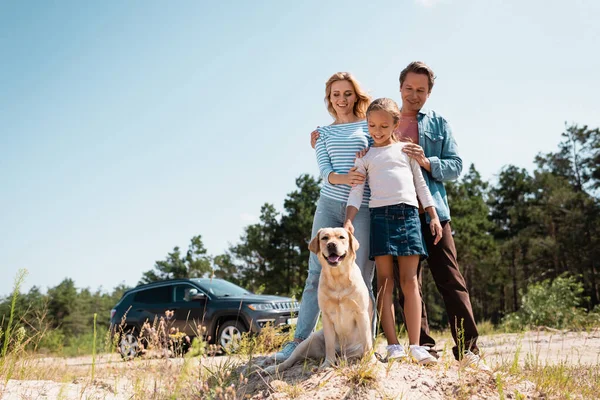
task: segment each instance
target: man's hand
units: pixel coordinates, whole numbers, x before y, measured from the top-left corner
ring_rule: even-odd
[[[315,148],[317,139],[321,136],[316,128],[312,133],[311,131],[311,139],[310,144],[311,142],[311,146],[313,149]]]
[[[430,168],[430,163],[428,159],[425,155],[422,147],[417,144],[412,143],[408,143],[404,146],[403,150],[408,156],[416,160],[419,165],[425,169],[430,172],[431,166]]]

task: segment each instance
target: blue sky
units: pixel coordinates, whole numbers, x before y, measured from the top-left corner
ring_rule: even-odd
[[[279,209],[301,173],[317,174],[315,155],[308,142],[312,128],[332,122],[323,104],[324,82],[335,71],[352,71],[373,97],[398,97],[398,73],[411,60],[425,60],[434,70],[438,78],[428,105],[445,115],[452,125],[466,165],[472,163],[489,180],[507,163],[530,168],[536,153],[555,150],[566,121],[600,127],[600,65],[599,38],[600,2],[593,0],[552,1],[530,0],[408,0],[361,2],[285,1],[223,2],[102,1],[0,2],[0,295],[8,293],[18,268],[30,270],[24,290],[34,285],[48,288],[71,276],[79,287],[110,289],[122,282],[133,286],[142,274],[177,245],[186,249],[192,235],[201,234],[209,253],[217,256],[238,239],[245,225],[255,222],[263,202],[274,203]]]

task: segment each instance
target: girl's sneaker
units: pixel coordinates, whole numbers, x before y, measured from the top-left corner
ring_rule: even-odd
[[[420,364],[434,364],[438,362],[436,358],[430,354],[424,346],[414,345],[409,345],[409,352],[412,358],[413,358]]]
[[[386,347],[387,351],[387,361],[395,359],[397,360],[405,358],[409,357],[408,356],[404,349],[402,345],[398,344],[393,344],[395,345],[389,345]]]

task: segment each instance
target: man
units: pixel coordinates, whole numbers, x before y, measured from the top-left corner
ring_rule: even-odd
[[[452,350],[455,358],[460,361],[464,358],[467,363],[488,369],[480,360],[477,344],[478,333],[465,280],[459,270],[455,245],[450,224],[450,214],[444,182],[456,180],[462,171],[462,162],[448,122],[436,112],[423,108],[431,93],[435,78],[433,71],[425,63],[416,61],[409,64],[400,74],[400,91],[402,103],[400,124],[396,133],[399,138],[413,142],[405,146],[405,152],[417,161],[425,172],[424,177],[434,199],[443,230],[442,240],[436,245],[428,225],[428,214],[420,213],[423,234],[429,255],[427,262],[437,287],[443,298],[449,318],[452,334],[455,344]],[[424,303],[423,309],[420,344],[434,348],[435,342],[430,335]],[[459,343],[457,332],[465,339]],[[401,296],[400,301],[401,307],[404,300]],[[419,269],[419,279],[423,269]]]

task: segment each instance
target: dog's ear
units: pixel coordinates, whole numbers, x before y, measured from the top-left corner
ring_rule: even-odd
[[[353,234],[348,231],[347,231],[349,239],[349,247],[356,255],[356,252],[359,248],[359,243],[357,239],[355,238]]]
[[[317,233],[315,237],[311,240],[308,247],[310,251],[316,254],[318,254],[318,253],[320,249],[320,240],[319,240],[321,229],[317,232]]]

